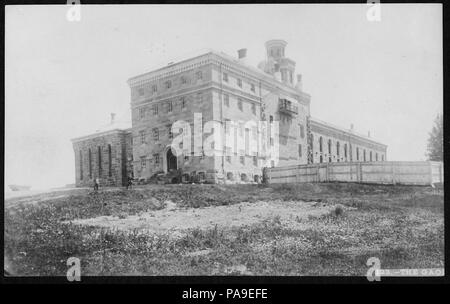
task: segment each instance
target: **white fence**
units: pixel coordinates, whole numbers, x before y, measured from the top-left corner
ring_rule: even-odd
[[[350,162],[322,163],[281,167],[268,168],[268,177],[270,183],[291,183],[314,182],[330,182],[334,181],[347,182],[390,184],[429,185],[433,183],[443,183],[443,162],[419,161],[412,162],[404,161],[385,161],[383,162]]]

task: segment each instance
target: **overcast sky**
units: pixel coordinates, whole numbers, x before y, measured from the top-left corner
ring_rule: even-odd
[[[264,42],[270,39],[283,39],[287,41],[286,56],[296,61],[296,72],[303,74],[303,89],[311,95],[311,116],[347,128],[353,123],[357,132],[366,134],[369,129],[372,137],[388,145],[388,160],[425,160],[426,142],[435,117],[443,108],[442,43],[442,20],[441,5],[400,5],[381,4],[381,22],[368,22],[366,15],[368,5],[245,5],[95,6],[81,7],[81,21],[69,22],[66,18],[67,6],[6,6],[5,75],[5,183],[29,184],[35,188],[57,186],[75,182],[75,167],[71,138],[88,134],[109,121],[109,112],[116,112],[119,120],[130,120],[130,94],[126,79],[204,48],[212,48],[236,56],[236,49],[247,48],[248,63],[255,65],[265,57]]]

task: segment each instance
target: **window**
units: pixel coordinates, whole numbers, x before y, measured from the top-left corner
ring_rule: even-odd
[[[375,153],[375,161],[378,161],[378,153]]]
[[[228,74],[227,73],[223,73],[223,81],[228,82]]]
[[[143,96],[144,94],[144,89],[143,88],[139,88],[138,91],[139,96]]]
[[[245,156],[241,155],[240,158],[240,163],[243,165],[245,165]]]
[[[152,90],[155,94],[157,91],[157,85],[153,85],[152,88]]]
[[[143,171],[146,167],[146,160],[145,156],[143,157],[141,157],[141,168]]]
[[[330,138],[328,141],[328,155],[329,159],[328,159],[330,163],[332,161],[331,150],[332,142]]]
[[[169,80],[165,82],[165,86],[167,89],[171,88],[172,84],[172,82],[173,81]]]
[[[353,145],[349,144],[349,153],[350,161],[353,161],[353,155],[352,146]]]
[[[172,101],[168,101],[167,104],[167,111],[168,113],[172,112]]]
[[[203,94],[202,93],[198,93],[197,96],[198,102],[202,103],[203,101]]]
[[[154,115],[158,115],[158,105],[156,104],[152,106],[153,114]]]
[[[300,159],[302,156],[302,146],[300,143],[298,146],[298,152]]]
[[[108,144],[108,174],[110,178],[112,175],[112,153],[111,146],[112,145]]]
[[[253,164],[254,166],[258,166],[258,161],[257,156],[253,156]]]
[[[237,85],[242,88],[242,80],[239,78],[237,78]]]
[[[101,148],[102,147],[98,146],[98,173],[99,177],[101,176],[102,172],[102,161],[101,152]]]
[[[203,77],[202,71],[198,71],[197,73],[196,71],[196,78],[199,80],[201,80]]]
[[[273,117],[274,116],[270,115],[269,120],[270,123],[273,123]]]
[[[363,160],[365,163],[366,159],[366,151],[367,150],[363,149]]]
[[[181,100],[181,108],[182,110],[185,109],[186,105],[186,98],[185,97],[181,97],[180,102]]]
[[[384,155],[381,155],[381,160],[384,161]]]
[[[251,91],[254,92],[255,92],[255,85],[254,84],[250,84],[251,88]]]
[[[320,159],[320,163],[324,162],[323,161],[323,139],[321,136],[319,139],[319,149]]]
[[[370,156],[370,161],[372,161],[372,151],[370,151],[369,158]]]
[[[181,76],[180,80],[181,84],[186,84],[187,82],[187,78],[185,76]]]
[[[271,167],[274,168],[275,167],[275,163],[274,160],[271,160]]]
[[[224,96],[224,102],[227,107],[229,107],[229,96],[230,95],[226,94]]]
[[[139,115],[140,119],[144,119],[145,117],[145,108],[140,108],[139,111]]]
[[[359,160],[359,149],[357,146],[356,151],[356,156],[358,162]]]
[[[253,103],[251,109],[252,107],[252,112],[255,116],[256,114],[256,105],[254,104]]]
[[[305,133],[304,126],[302,125],[300,125],[300,137],[303,139],[305,137]]]
[[[88,158],[89,174],[89,178],[92,178],[92,156],[91,149],[89,149],[88,152]]]
[[[189,156],[186,151],[184,154],[184,160],[187,161],[189,160]]]
[[[241,99],[238,99],[238,107],[240,111],[243,111],[243,104]]]
[[[156,141],[160,140],[159,139],[159,132],[158,128],[154,128],[153,131],[153,139]]]
[[[80,149],[79,154],[79,158],[80,174],[80,180],[84,179],[83,178],[83,163],[82,152]]]
[[[160,156],[159,154],[155,154],[153,155],[154,159],[154,163],[155,165],[159,165],[160,161]]]
[[[171,128],[172,130],[172,126],[171,125],[167,125],[168,137],[169,139],[173,139],[173,134]]]
[[[347,154],[348,156],[347,151],[347,144],[344,144],[344,157],[346,162],[347,160]]]
[[[139,132],[140,140],[141,144],[145,144],[145,130],[144,132],[143,130]]]
[[[336,150],[337,160],[339,163],[340,159],[340,144],[338,141],[336,144]]]

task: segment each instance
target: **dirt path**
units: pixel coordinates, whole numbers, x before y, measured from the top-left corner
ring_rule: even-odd
[[[77,219],[70,222],[75,224],[125,230],[143,229],[153,233],[165,233],[169,231],[177,231],[195,228],[206,229],[211,228],[217,225],[220,228],[228,228],[254,224],[270,218],[277,218],[282,222],[291,222],[290,224],[297,226],[301,224],[303,220],[311,216],[317,217],[329,213],[332,206],[326,206],[316,202],[293,201],[289,202],[275,201],[268,202],[260,201],[253,203],[244,202],[232,205],[201,208],[180,209],[172,202],[168,201],[164,209],[121,218],[112,216],[104,216],[87,219]]]

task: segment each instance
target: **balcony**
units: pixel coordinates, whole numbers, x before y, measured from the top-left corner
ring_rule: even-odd
[[[296,106],[292,105],[292,102],[286,99],[279,99],[279,112],[284,114],[292,116],[293,115],[297,115],[298,113],[298,106]]]

